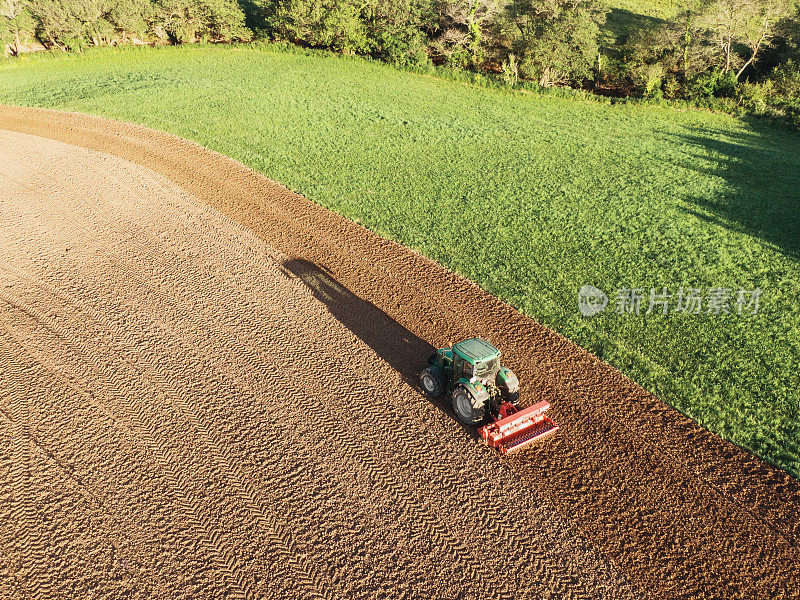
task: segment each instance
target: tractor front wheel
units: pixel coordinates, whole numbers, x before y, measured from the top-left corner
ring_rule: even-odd
[[[428,367],[421,372],[420,377],[420,382],[423,389],[427,394],[433,398],[439,397],[444,392],[444,384],[441,372],[437,367]]]
[[[453,391],[453,408],[458,419],[464,424],[470,426],[475,426],[481,424],[485,417],[485,407],[474,408],[472,397],[464,387],[460,386]]]

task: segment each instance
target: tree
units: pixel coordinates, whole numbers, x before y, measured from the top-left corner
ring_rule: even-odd
[[[59,0],[29,0],[29,10],[36,20],[36,34],[42,44],[46,47],[59,49],[65,51],[70,49],[79,50],[83,47],[85,40],[84,24],[77,16],[72,3]]]
[[[504,10],[505,0],[439,0],[437,4],[439,36],[430,44],[433,52],[440,58],[460,66],[480,66],[484,56],[487,31],[493,27]]]
[[[208,7],[209,18],[205,25],[204,32],[215,41],[247,41],[251,39],[252,33],[245,25],[245,16],[238,0],[204,0],[204,4]]]
[[[437,16],[433,0],[371,0],[362,4],[360,15],[361,20],[364,24],[369,42],[369,52],[372,57],[402,64],[418,64],[428,62],[427,47],[427,33],[436,28]]]
[[[202,0],[158,0],[160,23],[172,42],[179,44],[196,42],[198,35],[210,18],[208,7]]]
[[[502,35],[510,39],[510,51],[520,57],[520,68],[524,75],[537,81],[543,86],[572,84],[589,77],[596,62],[599,50],[598,42],[599,26],[605,19],[605,12],[590,0],[513,0],[506,8],[506,26]]]
[[[108,13],[113,3],[112,0],[74,0],[70,3],[70,9],[76,20],[81,23],[82,27],[81,37],[89,41],[95,46],[110,44],[115,33],[113,25],[108,21],[104,19],[104,15]]]
[[[723,58],[722,71],[726,72],[730,69],[734,58],[733,46],[737,33],[741,27],[741,16],[737,9],[739,3],[743,0],[718,0],[708,5],[703,14],[703,22],[716,36],[718,43],[718,50]]]
[[[796,102],[800,100],[800,64],[790,59],[774,69],[771,75],[771,79],[774,83],[775,88],[783,97]]]
[[[628,74],[638,87],[646,91],[652,91],[656,79],[666,76],[670,81],[683,84],[710,69],[716,64],[719,47],[712,32],[702,22],[698,6],[689,5],[672,20],[652,26],[642,28],[632,33],[624,45],[622,56]]]
[[[425,32],[433,27],[435,16],[432,0],[255,0],[255,10],[251,11],[251,15],[260,14],[266,26],[265,30],[272,39],[286,40],[300,45],[330,49],[349,54],[360,54],[400,63],[417,63],[427,61]]]
[[[736,79],[740,79],[745,70],[752,64],[762,49],[772,41],[775,32],[776,26],[780,19],[788,15],[790,11],[789,3],[785,0],[747,0],[746,5],[743,33],[750,55],[736,74]]]
[[[26,9],[22,0],[0,0],[0,40],[2,49],[9,47],[12,55],[19,55],[22,51],[22,46],[21,35],[26,32],[32,32],[34,26],[32,18]],[[5,38],[9,38],[7,42]]]
[[[126,44],[129,35],[136,42],[143,44],[155,15],[155,6],[148,0],[117,0],[110,8],[105,17],[114,27],[121,36],[121,42]]]
[[[27,0],[30,11],[35,19],[37,36],[45,46],[64,50],[69,49],[79,50],[88,43],[97,46],[108,45],[119,42],[119,35],[124,42],[128,32],[134,32],[143,38],[149,28],[148,19],[152,17],[153,6],[150,0]]]
[[[721,56],[720,67],[724,73],[736,69],[735,76],[738,81],[749,66],[754,62],[764,48],[773,38],[777,23],[790,12],[790,0],[713,0],[702,12],[701,21],[709,30],[713,31],[717,39],[719,52]],[[740,57],[735,50],[738,44],[748,49],[746,57]]]
[[[684,81],[689,80],[698,74],[707,71],[713,62],[713,43],[706,28],[702,23],[700,17],[702,6],[695,2],[686,4],[683,11],[661,28],[661,40],[666,50],[675,56],[674,63],[666,67],[681,75]]]
[[[267,19],[269,29],[273,38],[287,40],[297,44],[315,47],[327,48],[346,53],[367,53],[369,46],[366,28],[360,18],[360,7],[352,0],[270,0],[262,3]]]
[[[236,0],[157,0],[156,8],[160,25],[173,43],[195,43],[201,38],[208,38],[218,41],[250,39],[250,33],[244,25],[245,17]]]

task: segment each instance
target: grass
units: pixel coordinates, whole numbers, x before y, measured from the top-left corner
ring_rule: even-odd
[[[120,49],[0,63],[0,102],[74,110],[140,123],[189,138],[236,159],[328,207],[437,260],[600,356],[702,425],[797,476],[800,472],[800,309],[800,233],[796,224],[800,200],[800,135],[790,130],[703,112],[584,102],[511,93],[424,77],[368,61],[261,49],[252,51],[223,47]],[[615,289],[683,286],[763,289],[760,311],[754,315],[615,314]],[[592,283],[612,296],[607,311],[588,319],[578,313],[577,290]]]

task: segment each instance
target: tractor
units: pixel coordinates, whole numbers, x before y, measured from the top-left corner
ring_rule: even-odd
[[[430,397],[437,398],[446,393],[452,400],[452,407],[459,421],[468,427],[478,427],[479,436],[490,446],[498,449],[504,454],[514,452],[555,432],[558,427],[546,414],[550,404],[545,400],[526,408],[519,408],[519,380],[513,372],[500,364],[501,352],[483,338],[475,337],[438,350],[428,358],[428,366],[420,374],[420,382],[423,389]]]

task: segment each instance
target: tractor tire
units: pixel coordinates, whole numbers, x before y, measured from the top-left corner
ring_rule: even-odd
[[[441,370],[436,367],[427,367],[420,373],[420,383],[422,388],[430,397],[435,398],[440,397],[444,390],[444,378],[441,372]]]
[[[485,420],[486,412],[484,407],[475,408],[473,405],[473,400],[471,395],[464,386],[459,386],[454,389],[452,397],[452,405],[457,418],[463,424],[472,427],[479,425]]]
[[[506,397],[507,401],[515,405],[517,405],[519,398],[519,390],[516,390],[512,392],[507,392]]]

